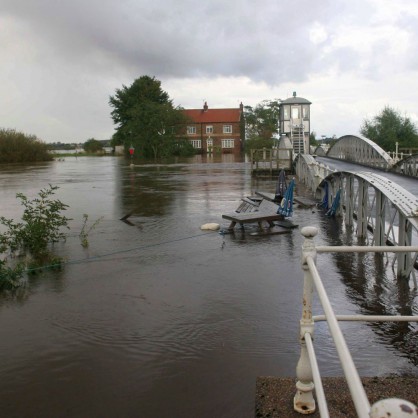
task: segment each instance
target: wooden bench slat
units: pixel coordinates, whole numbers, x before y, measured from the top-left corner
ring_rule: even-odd
[[[283,215],[272,213],[274,214],[270,214],[259,212],[252,212],[250,213],[243,213],[227,214],[223,214],[221,218],[234,221],[238,223],[243,223],[256,222],[266,220],[266,221],[271,220],[271,221],[278,220],[283,220]]]

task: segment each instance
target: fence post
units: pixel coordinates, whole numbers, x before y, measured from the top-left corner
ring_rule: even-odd
[[[306,261],[307,256],[312,257],[316,262],[316,251],[313,239],[318,234],[318,229],[314,227],[305,227],[300,231],[305,238],[302,248],[302,258],[301,262],[304,273],[303,301],[302,316],[300,323],[300,343],[301,351],[299,360],[296,369],[296,375],[298,380],[296,384],[297,391],[294,400],[294,410],[302,414],[310,414],[315,412],[316,407],[313,395],[314,386],[313,379],[312,370],[307,351],[305,338],[305,334],[308,333],[313,337],[314,325],[312,318],[312,308],[313,280]]]

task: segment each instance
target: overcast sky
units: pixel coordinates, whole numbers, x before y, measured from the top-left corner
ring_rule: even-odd
[[[408,116],[418,125],[418,0],[229,0],[70,0],[0,0],[0,128],[9,128],[35,135],[47,142],[84,142],[87,138],[108,139],[115,132],[107,99],[118,89],[143,75],[156,76],[175,104],[188,108],[200,108],[206,100],[210,107],[238,107],[240,102],[253,106],[265,99],[285,99],[294,93],[311,101],[311,125],[317,136],[358,134],[362,121],[375,115],[388,105]]]

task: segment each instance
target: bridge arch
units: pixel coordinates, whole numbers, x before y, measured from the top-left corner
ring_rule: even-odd
[[[317,199],[321,199],[321,204],[327,209],[331,208],[337,197],[340,203],[336,210],[336,215],[343,217],[346,227],[352,227],[358,237],[367,244],[376,245],[384,245],[389,242],[393,245],[418,245],[418,198],[399,185],[378,174],[365,171],[357,172],[332,170],[324,164],[317,162],[313,156],[300,154],[295,158],[295,167],[298,178],[310,188]],[[417,263],[418,254],[410,255],[401,252],[397,256],[397,276],[408,276],[412,273],[415,282],[416,278],[414,267]]]
[[[344,160],[358,164],[387,170],[395,163],[388,153],[384,151],[381,147],[369,139],[363,137],[351,135],[346,135],[339,138],[337,142],[333,144],[327,153],[327,157]]]
[[[410,176],[417,177],[418,177],[418,154],[414,154],[407,157],[399,161],[392,167],[392,171]]]
[[[321,192],[323,205],[330,208],[338,194],[339,204],[337,215],[342,216],[346,226],[353,226],[356,220],[355,229],[357,237],[364,239],[365,243],[378,246],[387,244],[405,246],[417,245],[418,239],[418,198],[397,184],[380,175],[365,171],[360,172],[336,171],[327,175],[320,183],[317,190]],[[397,258],[397,272],[399,277],[408,277],[412,273],[416,282],[414,266],[417,260],[418,254],[409,255],[405,253],[398,253]]]
[[[326,150],[320,145],[316,147],[314,151],[314,154],[318,156],[325,157],[326,155]]]

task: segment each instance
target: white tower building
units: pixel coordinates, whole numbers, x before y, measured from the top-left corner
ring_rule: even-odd
[[[295,157],[299,153],[309,153],[310,118],[310,107],[311,103],[306,99],[296,96],[296,92],[294,92],[292,97],[281,102],[279,124],[280,134],[288,136],[292,143],[294,153]]]

